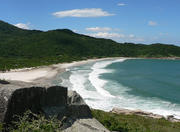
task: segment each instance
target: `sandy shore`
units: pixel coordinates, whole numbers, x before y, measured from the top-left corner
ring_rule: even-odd
[[[64,63],[56,64],[48,66],[42,66],[37,68],[33,68],[15,69],[8,72],[0,72],[0,79],[9,80],[19,81],[28,82],[33,82],[35,81],[44,82],[49,79],[51,79],[57,75],[57,74],[62,72],[66,70],[64,69],[74,66],[76,66],[92,62],[103,60],[113,59],[118,58],[123,58],[121,57],[115,57],[111,58],[105,58],[95,59],[91,59],[80,61],[75,61],[71,63]]]
[[[109,58],[91,59],[80,61],[76,61],[69,63],[64,63],[56,64],[48,66],[43,66],[30,68],[16,69],[11,70],[7,72],[0,72],[0,79],[16,81],[20,81],[34,83],[42,83],[46,85],[48,84],[49,85],[53,79],[58,74],[63,72],[68,68],[75,66],[83,65],[84,64],[99,61],[103,60],[118,59],[125,59],[123,58],[125,57],[111,57]],[[139,110],[132,111],[132,110],[123,109],[119,108],[116,108],[111,111],[111,112],[119,114],[133,114],[155,118],[161,118],[164,116],[154,114],[152,113],[146,112]],[[171,121],[180,122],[180,120],[177,119],[172,116],[168,116],[167,119]],[[143,58],[125,58],[126,59],[145,59]]]
[[[66,70],[64,69],[74,66],[76,66],[88,63],[102,60],[115,59],[121,59],[125,57],[109,57],[109,58],[91,59],[80,61],[76,61],[69,63],[64,63],[56,64],[48,66],[43,66],[32,68],[14,69],[7,72],[0,72],[0,79],[9,80],[20,81],[27,82],[31,82],[38,81],[36,80],[43,82],[41,81],[46,81],[47,79],[51,79],[57,75],[57,73],[61,73],[62,72]],[[164,58],[147,58],[150,59],[176,59],[178,58],[172,57],[168,58],[168,57]],[[146,58],[125,58],[128,59],[148,59]],[[178,59],[180,59],[179,57]]]

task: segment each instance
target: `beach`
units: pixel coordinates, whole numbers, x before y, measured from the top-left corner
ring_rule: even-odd
[[[79,61],[75,61],[68,63],[63,63],[55,64],[47,66],[43,66],[27,68],[17,69],[11,69],[10,71],[4,72],[0,71],[0,79],[5,80],[12,80],[16,81],[31,82],[40,81],[41,79],[41,82],[47,80],[47,79],[51,79],[57,75],[59,73],[63,72],[68,68],[75,66],[79,66],[84,64],[94,62],[103,60],[116,59],[123,59],[121,58],[128,59],[166,59],[171,60],[180,59],[180,58],[168,57],[170,58],[138,58],[130,57],[132,58],[126,57],[110,57],[106,58],[100,58],[90,59]]]
[[[79,61],[74,61],[70,63],[64,63],[56,64],[48,66],[44,66],[28,68],[17,69],[13,69],[9,71],[5,72],[0,72],[0,79],[3,80],[9,80],[18,81],[29,82],[46,83],[47,80],[50,80],[58,74],[65,71],[67,67],[68,68],[73,67],[73,66],[77,66],[92,62],[103,60],[114,59],[112,58],[102,58],[98,59],[91,59]],[[121,58],[119,57],[113,57],[116,58]]]
[[[116,57],[112,57],[114,58],[109,58],[91,59],[80,61],[76,61],[69,63],[64,63],[56,64],[48,66],[42,66],[34,68],[29,68],[17,69],[11,70],[7,72],[0,72],[0,79],[4,80],[21,81],[36,84],[52,85],[52,81],[54,81],[58,75],[58,79],[63,79],[59,77],[66,73],[66,69],[72,68],[76,66],[80,66],[86,64],[90,65],[92,71],[86,75],[87,70],[87,66],[84,70],[81,67],[79,71],[76,69],[71,75],[70,80],[73,85],[73,87],[66,86],[61,83],[62,86],[68,87],[68,89],[77,91],[84,99],[88,105],[92,108],[99,109],[107,111],[111,111],[114,107],[118,107],[120,110],[126,108],[125,113],[131,111],[135,114],[137,109],[140,109],[142,113],[151,113],[146,116],[152,117],[152,113],[156,115],[152,118],[161,117],[165,117],[169,120],[173,121],[180,121],[175,117],[171,115],[173,115],[173,111],[169,113],[169,111],[175,105],[163,100],[158,100],[155,98],[141,98],[138,96],[132,96],[127,94],[126,90],[129,90],[119,84],[113,85],[111,88],[112,90],[114,85],[122,88],[115,92],[116,93],[120,92],[120,96],[112,95],[107,89],[103,89],[100,87],[104,87],[107,82],[105,82],[99,78],[99,74],[106,73],[105,67],[110,64],[119,62],[120,63],[128,59],[137,59],[137,58],[130,58]],[[85,78],[90,81],[90,82],[96,89],[96,91],[87,90],[84,86],[85,82]],[[162,110],[156,110],[156,106],[163,106]],[[155,107],[151,111],[149,105]],[[168,111],[165,110],[167,104]],[[88,75],[89,75],[89,78],[85,77],[84,76]],[[143,102],[144,107],[141,107]],[[117,100],[119,100],[119,106],[117,101]],[[126,93],[128,98],[125,97]],[[139,60],[144,58],[138,58]],[[122,103],[126,101],[128,103]],[[141,105],[135,105],[140,103]],[[168,118],[172,116],[172,118],[168,119]],[[104,86],[101,86],[101,82],[102,84]],[[106,72],[108,73],[112,71]],[[87,86],[87,81],[86,84]]]

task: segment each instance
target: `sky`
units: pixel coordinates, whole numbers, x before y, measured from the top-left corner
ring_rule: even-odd
[[[180,46],[180,0],[0,0],[0,20],[2,20],[21,28],[28,29],[34,29],[46,31],[56,29],[62,29],[66,28],[78,33],[87,35],[99,38],[105,38],[112,39],[118,42],[128,42],[149,44],[156,43],[174,44]]]

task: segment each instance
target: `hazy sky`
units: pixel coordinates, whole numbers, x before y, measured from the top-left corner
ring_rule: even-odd
[[[47,30],[67,28],[79,33],[90,35],[96,37],[110,38],[119,42],[151,43],[155,43],[157,42],[171,44],[175,44],[180,46],[180,0],[0,0],[0,19],[7,22],[15,25],[22,28],[31,29]]]

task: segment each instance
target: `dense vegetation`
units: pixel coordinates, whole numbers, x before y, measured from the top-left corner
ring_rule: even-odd
[[[92,113],[94,117],[98,120],[107,128],[112,131],[125,132],[180,132],[180,123],[173,123],[168,121],[164,119],[158,119],[150,118],[134,115],[130,115],[116,114],[108,112],[106,112],[98,110],[92,110]]]
[[[10,126],[6,128],[6,131],[11,132],[58,132],[62,131],[60,129],[61,123],[57,118],[53,117],[49,119],[46,119],[44,115],[39,115],[35,114],[30,111],[28,111],[24,113],[24,116],[18,116],[19,120],[18,121],[14,121]],[[5,130],[5,129],[1,123],[0,126],[0,132]]]
[[[102,123],[105,127],[111,131],[126,132],[179,132],[180,130],[180,123],[171,122],[164,119],[157,119],[144,117],[135,115],[131,115],[115,114],[109,112],[105,112],[100,110],[92,110],[92,113],[94,117]],[[47,119],[42,115],[37,115],[29,111],[27,111],[24,115],[23,117],[19,117],[19,121],[13,122],[13,124],[6,128],[9,132],[60,132],[61,130],[60,125],[61,127],[62,123],[54,117],[54,118]],[[0,132],[4,129],[2,124],[0,124]]]
[[[175,56],[180,57],[180,47],[172,45],[155,44],[149,45],[138,44],[128,43],[118,43],[109,39],[100,39],[87,36],[75,33],[67,29],[58,30],[54,30],[45,32],[36,30],[24,30],[16,27],[7,23],[0,21],[0,70],[6,70],[14,68],[29,67],[35,66],[46,65],[57,63],[90,58],[111,57],[119,56],[130,57],[173,57]]]

